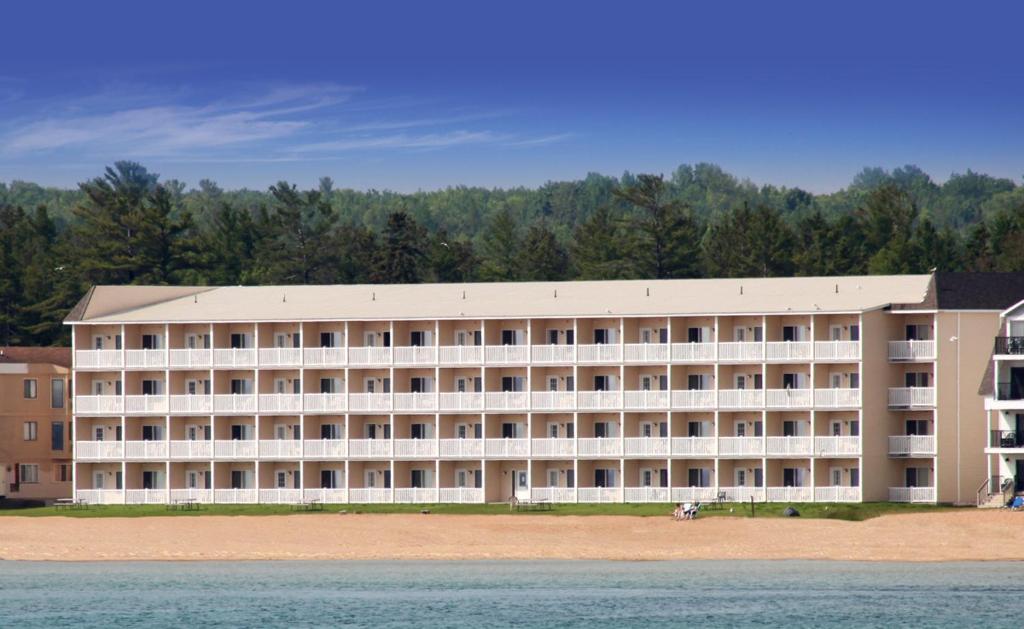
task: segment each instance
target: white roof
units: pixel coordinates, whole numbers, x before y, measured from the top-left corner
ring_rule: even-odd
[[[833,277],[655,280],[386,285],[267,286],[226,287],[95,286],[67,318],[67,323],[103,323],[352,320],[636,316],[763,314],[826,312],[860,312],[895,304],[919,303],[924,299],[929,285],[930,275]]]

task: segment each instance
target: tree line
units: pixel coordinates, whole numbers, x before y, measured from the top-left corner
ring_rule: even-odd
[[[754,192],[744,183],[712,204],[689,184],[710,174],[701,166],[667,177],[645,174],[577,183],[575,193],[557,200],[531,191],[492,191],[499,200],[480,198],[481,205],[465,212],[465,222],[480,221],[475,229],[454,228],[460,217],[442,220],[419,205],[425,194],[436,194],[462,207],[475,188],[408,195],[376,193],[383,214],[379,221],[357,211],[374,194],[335,190],[328,178],[309,191],[281,181],[264,193],[224,193],[208,182],[188,193],[178,181],[163,181],[140,164],[119,161],[98,177],[81,184],[77,193],[30,206],[10,201],[25,191],[15,186],[0,189],[0,345],[56,344],[68,341],[62,320],[88,287],[95,284],[183,284],[206,285],[448,282],[922,273],[932,270],[1024,270],[1024,195],[1021,187],[969,172],[973,185],[953,179],[941,186],[925,186],[911,166],[889,172],[867,169],[841,194],[856,199],[849,208],[835,209],[835,198],[769,187]],[[946,212],[953,204],[941,193],[949,184],[961,202],[955,218]],[[533,212],[508,200],[517,195],[529,199]]]

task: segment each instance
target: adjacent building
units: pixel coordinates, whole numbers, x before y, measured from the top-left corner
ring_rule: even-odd
[[[1005,502],[1011,494],[1024,492],[1024,300],[1003,312],[999,329],[994,339],[991,361],[983,379],[979,393],[985,396],[985,405],[989,434],[985,449],[987,464],[988,482],[979,487],[979,503],[986,493],[997,502]]]
[[[1020,275],[937,274],[908,276],[368,286],[158,287],[97,285],[66,318],[73,334],[75,496],[95,502],[159,503],[184,499],[208,502],[495,502],[511,499],[560,502],[659,502],[701,500],[974,502],[979,484],[989,476],[984,453],[989,436],[984,405],[976,391],[1002,311],[1024,294]]]
[[[70,348],[16,347],[0,347],[0,497],[11,499],[48,500],[72,497],[72,417],[70,405],[71,353]]]

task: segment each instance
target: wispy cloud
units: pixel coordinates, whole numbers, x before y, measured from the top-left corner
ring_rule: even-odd
[[[495,143],[506,137],[490,131],[474,131],[459,130],[447,133],[370,135],[352,137],[297,146],[291,150],[299,152],[346,151],[365,149],[434,149],[468,144]]]
[[[508,141],[502,145],[512,147],[531,147],[542,146],[562,142],[574,136],[570,133],[561,133],[532,138]]]

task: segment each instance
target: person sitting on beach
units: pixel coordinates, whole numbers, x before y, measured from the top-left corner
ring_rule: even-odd
[[[699,502],[692,506],[687,505],[684,515],[684,519],[691,520],[696,519],[700,506]]]
[[[1010,505],[1011,510],[1018,511],[1024,509],[1024,499],[1020,496],[1015,496]]]
[[[682,519],[684,515],[684,511],[682,503],[676,503],[675,508],[672,514],[673,519],[678,521]]]

